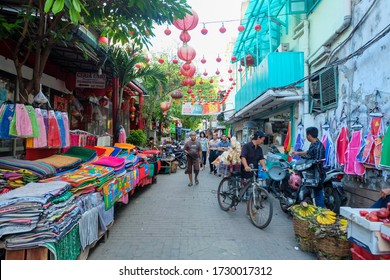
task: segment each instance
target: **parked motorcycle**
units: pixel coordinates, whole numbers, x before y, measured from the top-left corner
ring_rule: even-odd
[[[281,208],[284,212],[288,212],[288,208],[303,201],[308,201],[315,204],[314,195],[314,189],[317,188],[320,181],[320,167],[322,161],[303,159],[290,163],[279,157],[279,164],[273,165],[269,170],[269,175],[271,178],[268,183],[269,191],[279,200]],[[340,206],[345,205],[347,201],[341,180],[344,174],[340,169],[332,169],[331,170],[327,170],[323,184],[324,188],[324,201],[327,208],[337,213],[339,213]],[[275,160],[275,157],[277,149],[272,149],[271,154]]]

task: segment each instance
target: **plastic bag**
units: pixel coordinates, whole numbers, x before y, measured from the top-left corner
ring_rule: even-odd
[[[40,90],[38,94],[34,97],[34,102],[40,104],[44,104],[48,102],[48,100],[46,96],[45,96],[41,90]]]

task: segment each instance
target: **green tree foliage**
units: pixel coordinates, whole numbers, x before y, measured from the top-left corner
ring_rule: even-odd
[[[142,130],[132,130],[126,140],[126,142],[137,146],[143,147],[145,146],[147,142],[147,138],[146,133]]]

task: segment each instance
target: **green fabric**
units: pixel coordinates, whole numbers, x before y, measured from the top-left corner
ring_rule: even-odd
[[[50,200],[48,200],[54,204],[57,204],[68,200],[73,194],[69,191],[68,191],[64,192],[64,193],[60,195],[55,197],[54,199]]]
[[[64,155],[70,156],[74,157],[79,158],[84,162],[88,161],[92,159],[95,154],[96,156],[96,151],[91,149],[85,148],[84,147],[72,146],[69,150],[64,153]]]
[[[80,255],[81,249],[81,245],[79,237],[79,226],[78,224],[71,230],[53,246],[55,246],[55,252],[56,259],[61,260],[76,260],[79,255]]]
[[[148,177],[151,178],[154,176],[154,172],[155,166],[152,162],[150,165],[149,163],[149,167],[150,171],[149,169],[149,173]]]
[[[382,168],[386,169],[390,169],[390,129],[388,128],[386,132],[385,136],[382,143],[382,150],[381,159],[379,167]]]

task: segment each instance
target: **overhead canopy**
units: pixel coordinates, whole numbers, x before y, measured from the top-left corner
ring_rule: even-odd
[[[286,105],[294,103],[303,99],[302,94],[302,88],[298,89],[270,89],[251,102],[251,103],[234,114],[228,121],[230,123],[234,122],[240,119],[249,118],[253,118],[260,114],[264,114],[268,112],[271,114],[276,109]]]
[[[233,55],[237,57],[238,62],[248,54],[253,55],[257,61],[256,65],[269,53],[275,50],[280,45],[280,30],[282,26],[286,26],[287,17],[286,0],[250,0],[243,19],[241,23],[245,27],[244,31],[239,33],[234,49]],[[256,31],[254,27],[259,24],[262,30]]]

